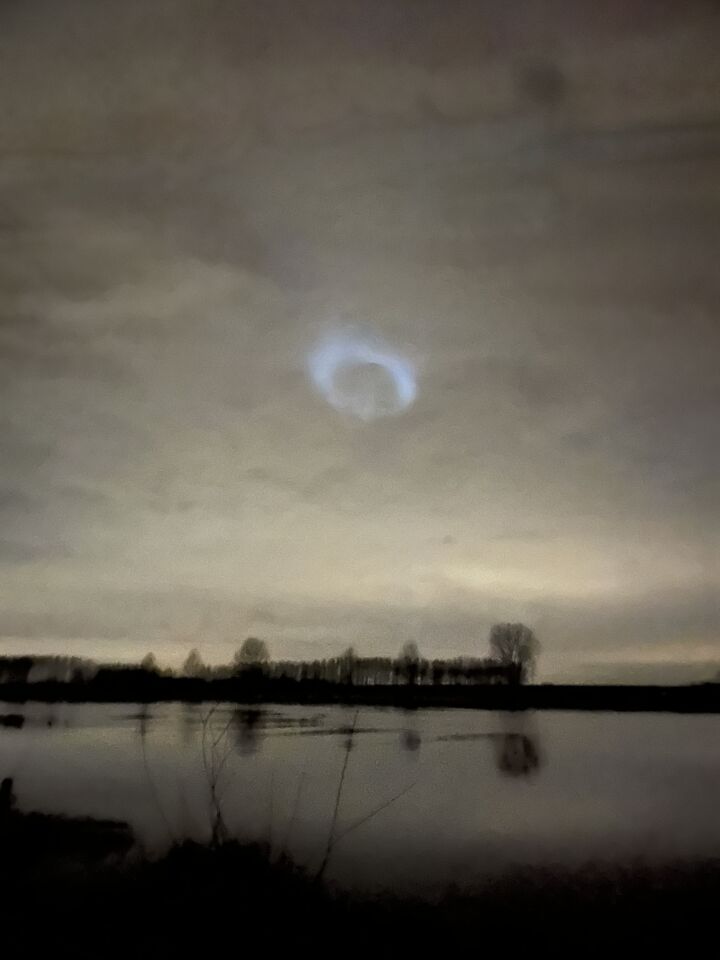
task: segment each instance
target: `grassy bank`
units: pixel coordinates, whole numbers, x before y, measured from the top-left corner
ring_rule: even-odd
[[[715,906],[720,884],[719,864],[656,868],[610,869],[570,873],[531,872],[504,878],[468,893],[451,892],[433,904],[406,898],[366,899],[344,895],[318,883],[288,862],[271,863],[263,849],[230,844],[215,850],[194,845],[178,846],[162,859],[67,874],[58,885],[47,877],[40,883],[16,884],[11,894],[3,893],[5,941],[12,957],[49,948],[52,956],[162,958],[199,956],[228,950],[301,951],[317,956],[394,956],[478,952],[491,946],[518,949],[586,950],[628,948],[688,947],[715,933]]]
[[[476,955],[490,948],[516,951],[548,949],[554,954],[691,947],[716,934],[715,907],[720,886],[720,863],[588,867],[582,870],[528,870],[487,882],[470,891],[451,890],[434,902],[396,897],[367,898],[340,893],[283,858],[272,860],[266,847],[230,842],[214,847],[188,843],[175,847],[156,861],[128,851],[106,851],[99,860],[71,850],[50,857],[16,842],[6,846],[0,869],[0,911],[4,957],[42,956],[82,958],[130,958],[134,960],[258,953],[271,957],[289,951],[291,955],[371,957]]]

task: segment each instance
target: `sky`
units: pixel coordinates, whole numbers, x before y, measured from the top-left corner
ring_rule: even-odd
[[[519,619],[534,627],[542,643],[541,680],[700,678],[720,669],[720,372],[720,270],[720,13],[715,3],[461,0],[123,0],[4,0],[0,16],[0,653],[63,653],[135,661],[150,649],[166,664],[179,664],[193,646],[210,662],[226,662],[246,635],[263,636],[275,657],[322,658],[353,644],[361,655],[392,654],[412,639],[426,656],[486,655],[491,623]]]

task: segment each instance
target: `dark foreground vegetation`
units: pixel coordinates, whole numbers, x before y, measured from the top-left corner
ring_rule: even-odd
[[[101,670],[91,680],[80,682],[40,681],[35,683],[15,682],[0,683],[0,700],[10,703],[30,701],[55,702],[157,702],[163,701],[304,704],[342,704],[412,708],[455,707],[495,710],[564,710],[659,711],[701,713],[720,713],[720,682],[687,686],[535,685],[481,684],[394,684],[356,685],[326,681],[244,676],[210,680],[164,676],[134,668]],[[7,714],[0,722],[8,726],[19,723],[14,714]]]
[[[433,901],[388,895],[370,898],[342,893],[281,857],[273,859],[265,847],[229,841],[215,846],[185,842],[155,861],[128,847],[128,830],[121,824],[66,819],[6,811],[0,823],[0,914],[3,956],[152,960],[230,955],[336,957],[474,956],[496,948],[516,954],[549,950],[551,955],[624,954],[630,950],[683,949],[713,944],[716,933],[716,906],[720,885],[720,863],[588,867],[581,870],[527,870],[488,880],[470,891],[449,890]]]

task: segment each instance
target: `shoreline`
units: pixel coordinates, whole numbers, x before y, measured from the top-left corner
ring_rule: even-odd
[[[232,679],[208,681],[157,676],[140,683],[123,682],[74,684],[54,681],[0,684],[0,700],[8,703],[39,702],[98,703],[213,702],[320,706],[340,705],[407,709],[450,708],[500,711],[551,710],[614,712],[720,713],[720,682],[688,686],[572,685],[539,684],[514,687],[503,685],[476,685],[355,686],[277,681],[255,684]]]

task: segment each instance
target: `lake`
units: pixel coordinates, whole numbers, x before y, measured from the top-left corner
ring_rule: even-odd
[[[720,716],[551,712],[503,713],[454,709],[408,711],[372,708],[218,705],[211,714],[208,704],[27,704],[0,704],[0,714],[23,714],[22,728],[0,727],[0,777],[12,777],[21,810],[128,820],[142,844],[153,853],[182,838],[208,839],[213,821],[212,785],[228,832],[242,839],[265,841],[314,870],[322,861],[340,792],[327,877],[343,887],[431,893],[451,883],[464,887],[491,874],[524,866],[720,856]]]

